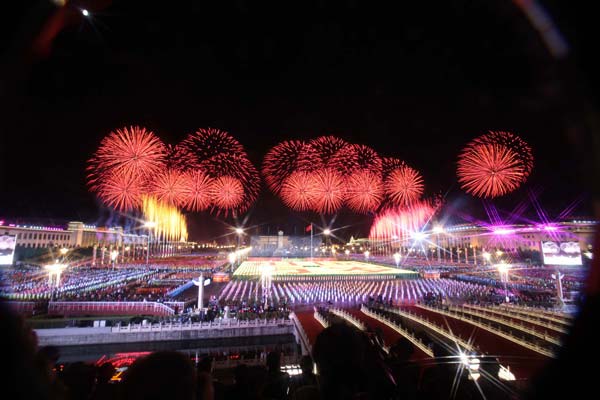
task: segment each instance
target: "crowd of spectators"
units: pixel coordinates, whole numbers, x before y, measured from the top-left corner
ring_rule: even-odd
[[[276,349],[260,355],[262,363],[250,365],[241,360],[232,372],[233,382],[214,371],[215,359],[211,356],[202,358],[196,364],[191,356],[178,352],[160,351],[145,355],[134,361],[122,375],[117,374],[116,367],[109,363],[97,364],[77,362],[59,367],[60,350],[53,347],[38,348],[35,334],[19,319],[2,308],[1,312],[10,346],[5,352],[5,361],[11,366],[3,378],[8,378],[2,390],[10,399],[52,399],[65,400],[88,399],[94,400],[117,399],[135,400],[140,399],[222,399],[226,400],[247,399],[402,399],[419,398],[430,399],[447,397],[451,393],[452,383],[458,383],[459,398],[467,398],[479,392],[463,371],[457,375],[457,363],[438,362],[430,366],[423,366],[409,360],[414,349],[410,343],[402,339],[390,347],[389,353],[382,350],[378,333],[370,331],[365,333],[344,324],[335,324],[321,332],[317,338],[311,355],[303,356],[299,362],[302,373],[290,376],[282,364],[282,353]],[[480,381],[487,398],[508,398],[508,391],[495,381],[493,386]],[[493,363],[482,363],[482,368],[489,368],[492,376],[497,372]],[[448,356],[441,348],[435,348],[436,355],[440,360]],[[120,381],[111,379],[120,375]]]

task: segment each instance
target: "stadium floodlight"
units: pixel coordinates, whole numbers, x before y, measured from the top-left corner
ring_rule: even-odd
[[[328,228],[327,228],[323,230],[323,234],[325,235],[329,235],[331,234],[331,230]]]
[[[241,235],[245,232],[244,231],[243,228],[239,227],[238,226],[235,230],[236,234]]]

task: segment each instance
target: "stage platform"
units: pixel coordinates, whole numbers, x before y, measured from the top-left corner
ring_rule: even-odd
[[[270,274],[273,280],[310,280],[330,277],[340,279],[348,278],[371,279],[415,279],[419,277],[418,273],[413,271],[356,261],[326,260],[295,259],[291,260],[272,259],[246,260],[236,269],[233,275],[234,279],[258,279],[265,273]]]

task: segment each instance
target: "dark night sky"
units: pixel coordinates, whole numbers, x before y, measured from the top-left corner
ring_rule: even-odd
[[[481,213],[481,202],[462,194],[454,178],[456,155],[467,141],[488,130],[509,130],[521,135],[533,147],[537,165],[526,186],[496,203],[508,211],[527,196],[527,189],[541,189],[541,202],[551,212],[558,212],[580,197],[582,202],[575,212],[590,215],[588,174],[583,173],[583,158],[592,156],[586,146],[588,137],[573,133],[578,103],[565,94],[579,93],[565,74],[573,65],[554,61],[519,9],[507,1],[467,1],[402,3],[402,9],[387,9],[372,5],[370,1],[271,1],[163,2],[97,0],[93,19],[76,17],[59,32],[45,56],[22,58],[27,30],[35,26],[26,1],[4,33],[9,71],[4,77],[2,143],[0,219],[37,218],[105,223],[110,214],[85,190],[85,162],[108,131],[125,125],[140,124],[154,131],[167,142],[175,143],[197,128],[209,126],[227,130],[243,144],[257,167],[268,148],[285,139],[306,139],[325,134],[335,134],[351,142],[370,145],[382,155],[400,157],[424,173],[427,194],[448,193],[447,201]],[[291,231],[295,224],[300,231],[304,219],[318,221],[318,216],[306,214],[293,215],[264,188],[248,223]],[[578,46],[585,47],[589,38],[575,28],[584,12],[560,9],[552,2],[548,7],[559,15],[556,19],[575,47],[574,62],[588,61]],[[207,214],[189,215],[193,240],[218,236],[223,225]],[[355,223],[346,233],[366,234],[370,219],[341,213],[337,224]]]

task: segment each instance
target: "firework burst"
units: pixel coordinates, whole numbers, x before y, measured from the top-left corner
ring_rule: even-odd
[[[457,175],[462,188],[469,193],[479,197],[492,198],[504,195],[518,188],[526,179],[529,173],[517,155],[511,148],[498,144],[471,144],[461,153],[458,163]]]
[[[214,179],[210,189],[211,196],[214,206],[226,214],[228,211],[232,211],[240,206],[244,198],[244,188],[241,182],[236,178],[228,176],[223,176]]]
[[[245,155],[243,147],[236,139],[227,132],[212,128],[199,129],[194,133],[187,136],[181,144],[196,156],[199,163],[202,163],[214,157],[225,154],[230,155]]]
[[[181,144],[175,146],[167,145],[166,168],[168,168],[183,171],[190,171],[199,168],[197,160],[195,156],[189,148]]]
[[[364,170],[351,175],[346,179],[346,203],[350,209],[359,213],[375,212],[380,205],[383,197],[383,185],[379,176],[369,171]]]
[[[107,206],[120,211],[130,211],[138,208],[141,204],[141,197],[145,190],[144,184],[141,180],[134,176],[123,172],[114,171],[106,174],[106,176],[97,187],[97,194],[102,203]]]
[[[404,164],[403,165],[391,171],[386,180],[385,181],[385,190],[392,203],[398,206],[406,206],[419,199],[423,192],[423,180],[420,174],[414,169]]]
[[[281,198],[285,205],[296,211],[306,211],[314,208],[319,191],[317,186],[318,184],[313,173],[301,171],[298,171],[291,174],[283,183],[280,193]]]
[[[340,209],[344,202],[346,191],[346,186],[343,178],[339,173],[332,169],[326,168],[328,169],[321,169],[312,173],[315,181],[317,197],[313,209],[315,211],[324,214],[331,214]]]
[[[142,127],[134,126],[128,128],[118,129],[107,136],[102,140],[98,149],[88,162],[88,183],[92,190],[96,190],[98,185],[114,173],[120,176],[127,175],[129,180],[134,179],[146,179],[162,170],[165,164],[166,147],[154,133]]]
[[[382,171],[382,161],[376,151],[369,147],[364,145],[348,144],[331,157],[329,165],[337,170],[344,175],[350,175],[357,171],[364,170],[371,172],[374,175],[380,176]]]
[[[212,202],[212,195],[211,191],[213,180],[201,171],[197,170],[188,172],[187,180],[190,184],[189,189],[190,191],[187,202],[185,206],[188,210],[197,212],[205,210],[209,208]]]
[[[296,140],[290,140],[279,143],[268,151],[263,160],[262,172],[266,183],[270,190],[277,194],[281,191],[284,182],[292,173],[300,171],[310,171],[318,167],[319,163],[319,159],[316,153],[308,143]]]
[[[386,178],[387,179],[391,172],[406,165],[405,162],[397,158],[389,157],[384,157],[382,160],[382,176],[385,182]]]
[[[495,144],[500,145],[511,150],[514,154],[515,159],[520,163],[525,178],[527,178],[533,168],[534,160],[531,147],[518,136],[510,132],[500,131],[490,131],[487,133],[477,138],[472,142],[475,144]]]
[[[180,171],[171,169],[167,169],[153,177],[150,187],[150,194],[157,198],[157,200],[173,206],[180,207],[185,205],[189,200],[191,184],[188,179],[188,175]]]
[[[320,160],[320,164],[319,167],[332,167],[337,169],[338,165],[332,165],[332,160],[336,160],[336,154],[350,144],[340,138],[333,136],[321,136],[310,141],[309,144]]]

